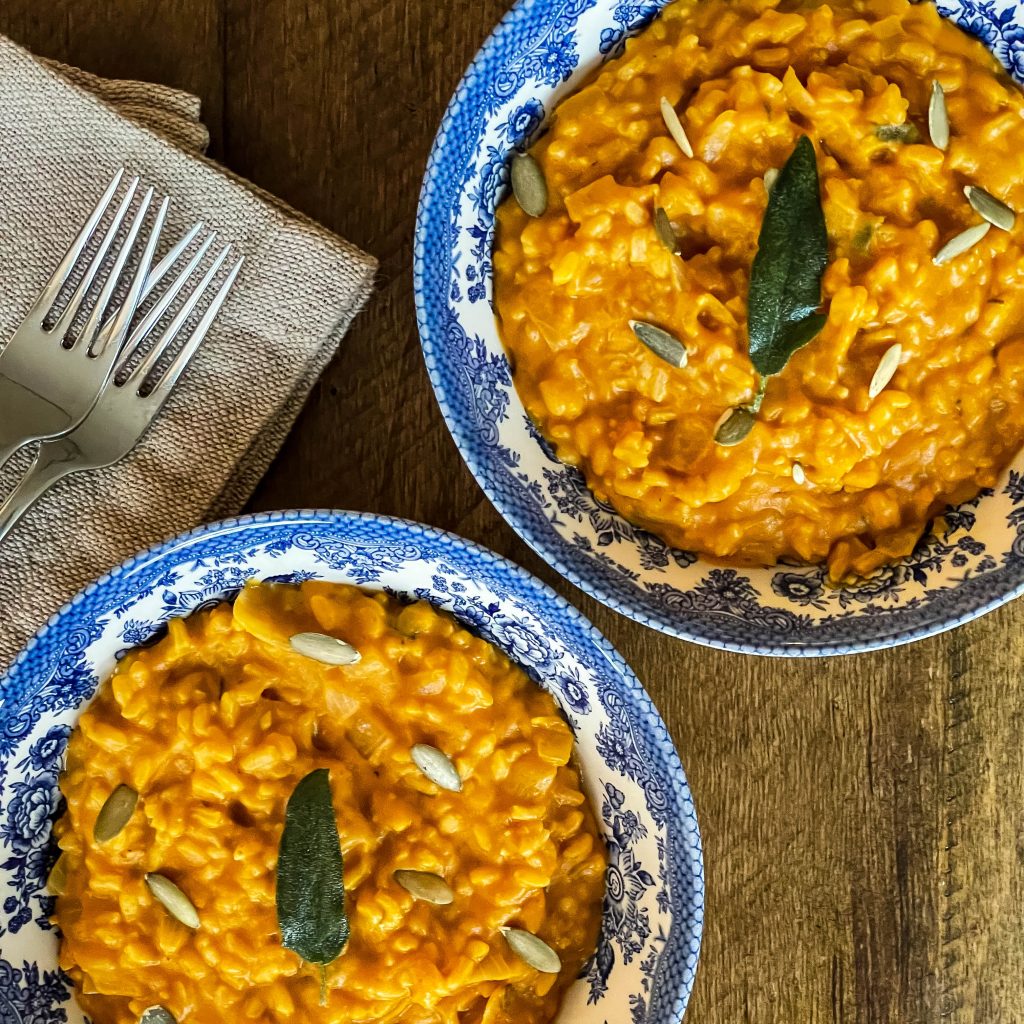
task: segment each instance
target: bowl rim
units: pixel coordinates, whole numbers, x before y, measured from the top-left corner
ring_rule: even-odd
[[[535,10],[557,0],[517,0],[480,47],[457,85],[443,115],[429,155],[421,189],[415,229],[413,271],[414,300],[425,365],[441,413],[463,461],[492,505],[526,543],[565,579],[603,605],[643,625],[667,635],[715,649],[766,657],[799,658],[828,657],[871,652],[922,640],[959,627],[994,610],[1024,594],[1024,578],[991,597],[970,587],[962,588],[964,598],[956,615],[946,602],[937,607],[933,616],[909,625],[897,625],[887,630],[872,629],[869,638],[829,640],[825,635],[792,643],[748,642],[707,635],[699,629],[689,628],[682,612],[678,618],[646,601],[642,592],[613,593],[599,575],[576,568],[561,555],[566,545],[561,537],[536,528],[511,497],[506,499],[489,479],[485,454],[479,453],[471,430],[453,412],[453,400],[439,367],[443,359],[443,330],[428,306],[428,286],[435,283],[436,266],[428,257],[427,239],[448,208],[438,202],[446,172],[451,129],[482,86],[478,78],[500,55],[505,35]],[[655,0],[658,8],[650,13],[655,17],[669,0]],[[940,16],[953,21],[954,11],[939,10]],[[714,561],[702,559],[710,569],[720,568]],[[585,569],[593,559],[588,558],[581,563]],[[744,567],[727,567],[743,573]]]
[[[667,763],[667,774],[662,779],[674,807],[691,806],[693,827],[686,846],[676,851],[677,875],[685,874],[691,886],[692,912],[684,919],[680,916],[676,940],[682,957],[690,949],[695,960],[688,981],[684,974],[666,997],[677,1020],[682,1018],[695,984],[703,933],[705,890],[703,844],[694,799],[676,744],[653,700],[622,655],[579,609],[532,573],[489,548],[446,530],[398,517],[368,512],[327,509],[300,509],[242,514],[200,526],[157,543],[132,556],[81,589],[40,627],[0,677],[0,714],[2,718],[5,692],[17,685],[22,674],[30,672],[32,658],[54,653],[50,648],[59,643],[66,647],[66,637],[58,636],[61,627],[73,624],[79,605],[113,581],[142,570],[201,539],[280,524],[307,524],[332,525],[357,522],[375,523],[415,537],[420,536],[467,553],[503,572],[514,581],[523,600],[534,607],[550,601],[607,662],[608,670],[620,680],[632,702],[635,714],[643,721]]]

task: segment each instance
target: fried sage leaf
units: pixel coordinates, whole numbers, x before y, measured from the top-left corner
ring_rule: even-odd
[[[414,870],[399,869],[392,874],[396,882],[416,899],[436,905],[450,905],[454,900],[454,894],[443,878],[433,873]]]
[[[138,1024],[177,1024],[176,1018],[164,1006],[156,1005],[148,1008],[142,1012],[138,1019]]]
[[[416,744],[411,749],[411,756],[414,763],[425,776],[441,788],[453,792],[461,792],[463,785],[462,779],[450,758],[437,748],[428,744]]]
[[[153,895],[175,919],[190,929],[197,929],[201,923],[197,910],[191,901],[179,887],[164,875],[156,873],[150,873],[145,876],[146,883]]]
[[[310,632],[297,634],[290,638],[290,646],[296,653],[331,666],[348,666],[359,662],[361,658],[360,652],[343,640],[323,634]]]
[[[973,209],[988,222],[1004,231],[1011,231],[1015,224],[1015,213],[1009,206],[997,199],[985,190],[975,185],[969,185],[964,188],[964,193]]]
[[[529,932],[517,928],[503,927],[500,931],[512,949],[526,964],[543,973],[558,974],[562,966],[558,954],[545,942]]]
[[[942,85],[937,81],[933,81],[929,104],[928,117],[929,135],[934,146],[941,150],[945,151],[949,145],[950,129],[945,95]]]
[[[299,782],[288,801],[278,858],[276,899],[278,922],[283,946],[295,952],[307,962],[320,966],[321,1004],[326,1005],[326,966],[339,956],[349,940],[350,928],[345,906],[343,859],[327,769],[317,769]]]
[[[654,354],[677,369],[687,365],[687,351],[683,343],[670,333],[654,325],[642,321],[630,320],[629,325],[638,339]]]
[[[758,242],[758,250],[752,265],[748,301],[749,352],[752,363],[762,377],[772,376],[782,370],[793,353],[814,338],[826,323],[826,316],[816,311],[821,303],[821,284],[828,257],[828,240],[822,208],[815,152],[811,142],[805,135],[798,142],[770,192]]]
[[[540,217],[545,213],[548,205],[548,189],[544,173],[535,158],[529,154],[518,154],[513,157],[511,167],[511,182],[514,196],[525,213],[532,217]]]
[[[124,828],[134,813],[138,800],[138,793],[126,784],[120,784],[112,791],[101,808],[94,826],[94,839],[99,843],[105,843],[116,837]]]

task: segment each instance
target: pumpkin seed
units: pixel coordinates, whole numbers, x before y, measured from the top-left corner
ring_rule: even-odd
[[[663,96],[660,100],[660,109],[665,125],[673,139],[685,155],[692,158],[694,152],[677,113],[671,103]]]
[[[163,875],[156,873],[150,873],[145,876],[146,883],[153,895],[175,919],[187,927],[194,929],[199,928],[200,920],[197,911],[193,904],[177,885]]]
[[[973,209],[987,221],[993,225],[1005,231],[1011,231],[1015,223],[1015,213],[1011,208],[980,187],[968,184],[964,189],[964,193]]]
[[[792,467],[792,480],[799,486],[806,484],[806,474],[804,469],[799,462],[795,462]]]
[[[780,173],[779,169],[774,167],[768,169],[765,173],[763,179],[766,191],[770,192],[778,179]]]
[[[939,81],[933,81],[928,113],[928,119],[929,133],[932,143],[941,150],[946,150],[949,142],[949,122],[944,90]]]
[[[987,221],[981,224],[975,225],[956,235],[945,244],[933,258],[933,264],[941,265],[946,263],[969,250],[986,236],[992,225]]]
[[[422,773],[431,781],[443,789],[453,792],[461,792],[463,785],[462,780],[452,761],[440,750],[428,744],[417,744],[411,748],[411,756],[413,761]]]
[[[562,966],[558,954],[545,942],[529,932],[517,928],[502,927],[501,932],[512,949],[526,964],[543,973],[558,974]]]
[[[685,347],[678,339],[668,332],[651,324],[641,321],[630,320],[629,325],[638,339],[652,352],[657,356],[674,367],[680,368],[687,365],[687,351]]]
[[[133,814],[137,805],[138,793],[126,784],[120,784],[112,791],[104,803],[97,817],[94,827],[94,840],[99,843],[105,843],[116,837],[124,828]]]
[[[882,356],[869,385],[868,394],[869,399],[874,399],[887,387],[899,366],[902,354],[902,346],[897,343],[890,346]]]
[[[724,415],[717,426],[714,435],[715,443],[728,447],[738,444],[746,438],[751,431],[756,420],[755,414],[749,409],[745,407],[736,407]]]
[[[331,666],[348,666],[361,661],[361,654],[349,644],[337,638],[317,633],[301,633],[290,637],[290,646],[296,653]]]
[[[667,250],[674,254],[678,254],[679,250],[678,240],[667,212],[661,207],[657,207],[654,216],[654,226],[659,240]]]
[[[57,896],[63,895],[66,889],[67,875],[67,862],[66,857],[62,852],[51,869],[47,881],[47,886],[48,890],[52,895]]]
[[[920,133],[917,127],[912,123],[907,122],[902,124],[888,124],[876,126],[874,131],[877,138],[882,141],[900,142],[907,144],[912,144],[920,141]]]
[[[869,222],[861,226],[851,240],[852,247],[857,251],[865,254],[869,249],[871,245],[875,229],[875,225]]]
[[[525,213],[532,217],[540,217],[545,213],[548,205],[548,189],[544,174],[537,160],[529,154],[518,154],[513,157],[511,168],[511,181],[514,196]]]
[[[150,1007],[143,1011],[138,1020],[138,1024],[177,1024],[176,1018],[165,1007],[158,1005]]]
[[[413,870],[396,870],[393,875],[396,882],[416,899],[436,905],[450,905],[454,899],[454,894],[442,877],[432,873]]]

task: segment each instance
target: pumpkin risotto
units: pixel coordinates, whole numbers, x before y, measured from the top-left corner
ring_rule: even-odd
[[[1024,97],[988,51],[925,4],[893,0],[844,0],[819,6],[772,0],[678,0],[560,107],[519,171],[517,193],[500,207],[494,264],[496,307],[524,406],[565,461],[580,466],[596,495],[675,546],[737,564],[827,561],[834,580],[860,576],[911,551],[935,515],[991,486],[1024,442],[1024,230],[1012,210],[1024,206]],[[827,265],[820,277],[822,326],[770,379],[758,377],[748,337],[748,291],[772,187],[802,137],[813,143],[827,238]]]
[[[554,701],[501,653],[425,603],[404,606],[388,596],[341,585],[308,582],[300,586],[249,586],[236,601],[170,623],[166,638],[125,658],[82,716],[71,738],[61,787],[68,809],[56,828],[62,855],[52,875],[62,939],[60,965],[72,977],[82,1007],[95,1024],[263,1022],[364,1022],[404,1024],[540,1024],[553,1020],[565,991],[596,947],[607,858],[573,758],[573,738]],[[283,945],[279,927],[282,833],[300,809],[299,789],[323,776],[326,768],[344,863],[344,901],[351,934],[341,955],[328,966],[323,1005],[318,970]]]

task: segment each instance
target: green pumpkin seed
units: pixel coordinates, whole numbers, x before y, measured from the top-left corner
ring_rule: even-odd
[[[652,352],[657,356],[674,367],[680,368],[687,365],[687,351],[684,345],[675,337],[666,331],[646,322],[631,320],[629,325],[638,339]]]
[[[939,81],[933,81],[928,113],[929,134],[932,142],[939,149],[945,151],[949,145],[950,129],[944,90]]]
[[[899,366],[902,354],[902,346],[897,343],[890,346],[883,355],[869,385],[868,396],[872,400],[880,394],[889,384]]]
[[[134,813],[138,800],[138,792],[122,783],[112,791],[104,803],[97,817],[94,827],[94,840],[99,843],[105,843],[116,837],[124,828]]]
[[[422,773],[431,781],[443,789],[452,792],[461,792],[463,785],[462,780],[452,761],[440,750],[428,744],[417,744],[411,748],[411,756],[413,761]]]
[[[349,644],[337,638],[317,633],[301,633],[290,637],[290,646],[298,654],[331,666],[348,666],[361,661],[361,654]]]
[[[138,1024],[177,1024],[176,1018],[163,1006],[157,1005],[148,1008],[141,1014],[138,1020]]]
[[[525,213],[532,217],[540,217],[545,213],[548,205],[548,189],[544,174],[538,162],[530,154],[518,154],[513,157],[511,168],[511,182],[514,196]]]
[[[728,447],[737,445],[749,435],[756,421],[756,416],[751,410],[745,407],[736,407],[724,415],[715,431],[714,437],[715,443]]]
[[[51,869],[47,881],[47,887],[49,892],[55,896],[59,896],[63,895],[66,889],[67,877],[67,864],[66,855],[61,853]]]
[[[174,918],[187,927],[194,929],[199,928],[200,922],[197,910],[189,899],[176,884],[161,874],[151,873],[145,876],[146,883],[152,894]]]
[[[666,97],[662,96],[660,100],[660,109],[667,130],[682,152],[688,157],[693,157],[694,151],[676,111]]]
[[[933,258],[933,264],[942,265],[946,263],[969,250],[986,236],[992,225],[987,221],[981,224],[975,225],[956,235],[945,244]]]
[[[550,974],[558,974],[562,966],[558,954],[545,942],[529,932],[516,928],[504,927],[499,929],[514,952],[527,964],[540,972]]]
[[[909,122],[901,124],[888,124],[876,126],[874,131],[877,138],[882,141],[912,144],[920,141],[920,133],[915,124]]]
[[[666,249],[673,254],[679,254],[679,243],[667,212],[661,207],[657,207],[654,216],[654,226],[659,240]]]
[[[1011,208],[980,187],[968,184],[963,190],[972,208],[988,222],[1004,231],[1011,231],[1015,224],[1015,213]]]
[[[433,873],[411,870],[396,870],[393,875],[396,882],[416,899],[436,905],[450,905],[454,900],[454,894],[443,878]]]
[[[780,173],[779,169],[772,167],[765,172],[763,179],[766,191],[770,193],[776,182]]]

